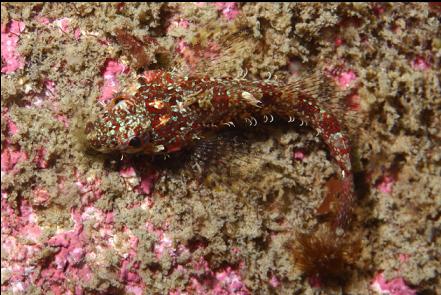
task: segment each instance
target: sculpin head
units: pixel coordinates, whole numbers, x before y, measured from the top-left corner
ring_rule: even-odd
[[[115,152],[134,153],[148,151],[150,146],[151,122],[144,106],[136,103],[129,99],[122,97],[115,97],[106,107],[106,111],[102,114],[94,121],[88,122],[85,129],[87,141],[91,148],[100,152],[106,153]]]

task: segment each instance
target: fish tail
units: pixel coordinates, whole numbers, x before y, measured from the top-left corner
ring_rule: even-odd
[[[339,196],[339,200],[338,211],[335,216],[334,226],[346,228],[348,226],[353,202],[353,180],[350,153],[351,149],[349,139],[343,130],[343,126],[340,122],[340,118],[344,118],[343,114],[344,110],[338,102],[340,97],[343,95],[337,88],[333,81],[324,73],[319,70],[314,73],[300,77],[299,79],[283,87],[282,92],[282,100],[290,103],[293,107],[291,110],[293,115],[309,125],[317,131],[317,135],[321,137],[328,147],[333,158],[339,167],[340,171],[342,190]]]

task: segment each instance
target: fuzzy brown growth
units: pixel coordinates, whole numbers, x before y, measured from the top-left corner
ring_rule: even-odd
[[[315,232],[306,234],[297,232],[294,246],[290,246],[294,258],[296,267],[306,275],[308,279],[321,287],[333,287],[342,286],[350,279],[350,267],[358,258],[361,247],[360,241],[352,241],[346,236],[338,236],[333,230],[323,227]]]

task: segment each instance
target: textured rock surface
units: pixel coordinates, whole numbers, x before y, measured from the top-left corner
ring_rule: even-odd
[[[362,254],[345,289],[349,294],[368,294],[374,290],[396,294],[435,294],[440,288],[440,209],[441,204],[440,89],[440,37],[439,6],[435,4],[275,4],[269,3],[247,4],[232,3],[142,4],[12,4],[2,3],[1,150],[2,265],[1,290],[13,293],[96,294],[134,293],[181,294],[312,294],[314,289],[295,267],[295,260],[285,247],[294,240],[292,230],[307,229],[317,223],[315,213],[326,191],[326,184],[335,171],[326,148],[310,129],[295,124],[259,125],[243,134],[249,148],[226,151],[220,155],[226,165],[212,165],[203,177],[194,177],[186,160],[176,168],[166,164],[154,166],[147,157],[124,158],[92,154],[85,151],[81,134],[85,122],[98,111],[97,101],[104,101],[127,85],[136,73],[126,52],[115,40],[115,30],[122,28],[140,38],[147,36],[155,40],[145,53],[149,60],[144,69],[168,67],[191,61],[192,56],[186,46],[204,38],[209,33],[220,37],[238,18],[263,45],[253,52],[243,47],[214,74],[239,76],[247,68],[249,78],[265,78],[272,72],[272,79],[287,80],[309,68],[341,64],[348,70],[336,79],[343,87],[355,79],[356,87],[350,97],[352,113],[345,121],[353,142],[358,198],[353,231],[362,239]],[[168,50],[159,54],[157,43]],[[212,49],[222,54],[223,47]]]

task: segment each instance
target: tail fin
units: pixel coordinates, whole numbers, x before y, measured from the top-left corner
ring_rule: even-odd
[[[349,140],[344,131],[343,126],[340,122],[340,118],[344,118],[344,113],[348,112],[343,108],[343,104],[339,102],[346,92],[339,90],[332,79],[322,71],[317,71],[303,75],[283,88],[282,100],[290,102],[294,107],[293,111],[295,115],[315,129],[327,145],[333,158],[338,165],[341,171],[342,185],[342,191],[339,196],[339,202],[336,215],[334,222],[335,227],[347,227],[349,223],[353,199],[353,180],[350,153],[351,150]]]

